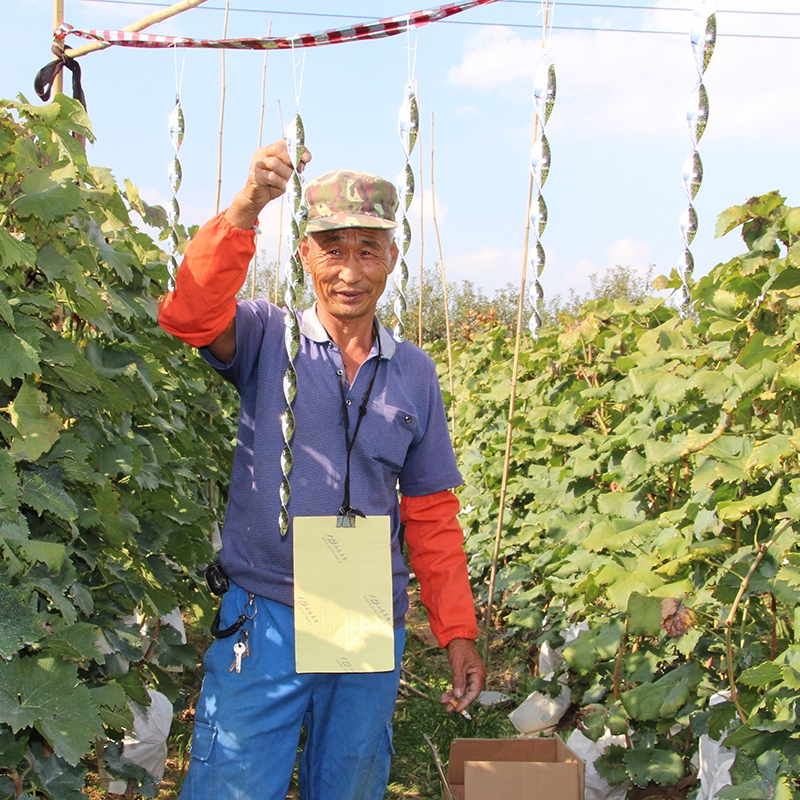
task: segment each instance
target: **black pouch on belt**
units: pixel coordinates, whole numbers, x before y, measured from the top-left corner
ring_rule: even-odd
[[[229,590],[229,579],[218,559],[207,566],[204,573],[207,586],[210,592],[216,596],[222,596]],[[211,626],[211,633],[216,638],[227,638],[231,636],[239,630],[248,618],[243,612],[232,625],[224,629],[220,628],[220,609],[218,609]]]
[[[219,560],[216,560],[207,566],[204,573],[207,586],[210,592],[216,596],[221,596],[229,589],[229,580]]]

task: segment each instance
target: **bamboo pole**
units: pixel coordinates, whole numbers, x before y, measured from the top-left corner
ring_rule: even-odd
[[[488,665],[489,644],[495,586],[504,519],[505,504],[507,495],[513,434],[513,419],[515,411],[519,364],[527,278],[528,250],[529,246],[533,187],[533,173],[531,169],[529,178],[520,291],[517,318],[511,383],[503,470],[499,501],[498,516],[486,609],[485,622],[483,656],[484,665]],[[551,0],[547,0],[544,14],[542,30],[542,48],[546,46],[547,29]],[[534,116],[532,147],[536,142],[538,134],[538,117]]]
[[[167,8],[154,12],[123,28],[124,31],[137,32],[206,2],[206,0],[181,0]],[[95,51],[105,49],[112,45],[102,42],[92,42],[73,49],[66,49],[66,54],[71,57],[78,58]],[[63,8],[63,0],[54,0],[61,3]]]
[[[53,18],[54,30],[58,30],[64,22],[64,0],[54,0],[54,14]],[[53,95],[63,92],[63,69],[54,76],[52,86]]]
[[[265,109],[265,95],[267,71],[268,57],[269,50],[265,50],[262,76],[261,97],[261,103],[258,134],[257,148],[262,147],[263,131],[263,125]],[[258,247],[253,258],[252,272],[251,295],[251,299],[255,299],[256,295],[257,272],[258,258]],[[271,21],[268,27],[268,37],[271,37]],[[268,290],[266,295],[269,296]]]
[[[221,52],[221,88],[220,117],[218,139],[217,185],[215,203],[215,215],[219,213],[222,183],[223,136],[225,107],[226,85],[226,56],[224,48]],[[225,5],[225,10],[222,39],[227,38],[227,30],[230,6],[230,0],[226,0]]]
[[[454,379],[452,349],[452,343],[446,275],[444,265],[442,249],[436,213],[434,170],[434,116],[432,112],[431,127],[431,174],[430,178],[432,199],[432,216],[438,251],[443,292],[446,332],[448,363],[449,384],[451,399],[451,431],[455,431],[455,411],[456,407],[454,387]]]
[[[283,231],[283,212],[285,203],[281,201],[279,208],[278,236],[277,257],[275,271],[274,296],[274,304],[279,306],[280,275],[281,255],[281,250]],[[280,99],[278,99],[278,105],[280,132],[280,136],[284,137],[284,131]]]
[[[418,310],[418,346],[422,348],[423,340],[423,301],[424,279],[424,189],[422,177],[423,157],[421,144],[420,142],[419,153],[419,177],[418,181],[420,188],[419,199],[420,197],[419,256],[419,287]]]

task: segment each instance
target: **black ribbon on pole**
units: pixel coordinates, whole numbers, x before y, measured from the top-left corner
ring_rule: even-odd
[[[87,108],[86,100],[81,81],[81,67],[77,60],[67,55],[62,44],[57,42],[53,44],[52,51],[56,58],[39,70],[34,81],[34,88],[39,98],[45,102],[49,101],[55,79],[65,67],[72,72],[72,95],[74,99],[78,100],[85,109]]]

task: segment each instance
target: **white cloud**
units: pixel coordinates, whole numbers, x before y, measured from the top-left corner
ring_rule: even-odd
[[[445,253],[445,267],[449,281],[469,280],[491,292],[495,289],[503,287],[508,283],[519,284],[522,264],[521,250],[485,246],[475,251],[449,256]]]
[[[460,65],[449,70],[449,78],[451,82],[484,90],[488,90],[523,79],[532,83],[535,70],[535,55],[538,51],[532,40],[523,39],[507,27],[485,29],[467,40],[466,49]]]
[[[567,131],[593,136],[603,133],[624,134],[671,134],[678,130],[685,131],[685,107],[697,77],[688,37],[691,15],[658,10],[647,15],[636,25],[647,30],[687,30],[686,36],[609,32],[554,31],[551,39],[558,81],[557,98],[549,129],[554,132]],[[742,135],[751,132],[756,120],[764,120],[779,138],[794,136],[800,122],[800,84],[786,78],[800,71],[800,51],[792,42],[775,39],[742,39],[724,34],[800,35],[800,19],[790,16],[719,13],[715,51],[704,77],[710,100],[709,128]],[[538,37],[524,38],[508,28],[494,28],[467,39],[460,64],[449,69],[450,81],[487,92],[505,86],[532,84],[540,45]],[[797,11],[796,0],[777,1],[771,10]],[[752,2],[740,1],[729,4],[735,9],[752,10]]]
[[[647,242],[638,242],[623,237],[604,249],[605,258],[599,261],[589,258],[582,258],[570,268],[563,266],[557,252],[549,253],[548,265],[544,271],[541,279],[548,299],[558,295],[566,299],[572,287],[580,295],[588,294],[591,288],[590,276],[594,275],[600,278],[609,270],[617,266],[629,267],[642,278],[646,277],[652,265],[652,246]],[[653,270],[652,277],[656,276],[661,270]]]

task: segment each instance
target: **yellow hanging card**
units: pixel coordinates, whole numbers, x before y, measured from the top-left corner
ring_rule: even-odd
[[[390,671],[394,669],[394,645],[390,517],[357,518],[355,527],[337,527],[337,516],[325,517],[295,517],[293,521],[295,638],[296,669],[298,673],[320,672],[329,673]]]

